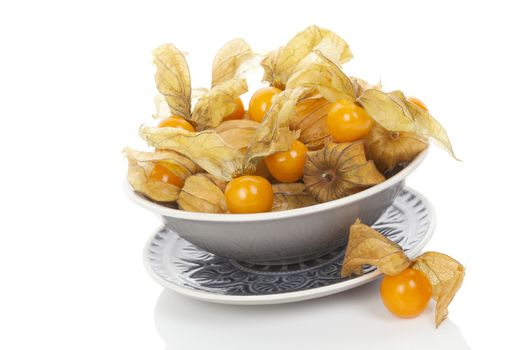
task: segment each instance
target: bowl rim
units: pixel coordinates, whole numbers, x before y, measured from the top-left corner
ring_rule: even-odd
[[[124,189],[128,197],[134,202],[140,206],[162,216],[193,221],[210,222],[254,222],[297,217],[325,211],[344,206],[378,193],[387,188],[403,180],[419,166],[425,158],[429,151],[429,147],[427,147],[403,169],[393,176],[380,184],[375,185],[355,194],[327,202],[306,207],[274,212],[257,213],[249,214],[222,214],[193,212],[170,208],[154,202],[135,192],[127,180],[124,180]]]

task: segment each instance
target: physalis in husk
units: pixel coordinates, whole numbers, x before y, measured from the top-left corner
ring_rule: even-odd
[[[331,143],[322,149],[308,153],[308,157],[305,166],[303,179],[308,192],[312,194],[317,201],[324,202],[344,197],[362,190],[373,185],[383,182],[385,178],[376,168],[373,162],[366,159],[364,144],[363,142],[355,142],[353,143]]]
[[[139,135],[156,151],[152,153],[125,150],[129,160],[129,182],[135,190],[156,201],[178,205],[179,209],[215,213],[237,213],[243,211],[228,200],[227,185],[242,176],[254,180],[241,183],[259,194],[261,202],[248,212],[289,210],[345,197],[380,183],[407,164],[428,147],[429,137],[454,155],[446,132],[430,115],[425,105],[414,97],[406,98],[401,91],[383,92],[381,85],[372,85],[359,78],[347,76],[341,66],[353,57],[349,46],[341,37],[327,29],[311,26],[296,35],[287,43],[264,56],[260,62],[264,75],[262,80],[268,84],[255,91],[246,111],[240,96],[249,90],[243,74],[255,64],[257,56],[243,39],[235,39],[225,44],[214,56],[210,89],[192,89],[189,68],[183,53],[171,44],[164,44],[152,52],[156,69],[155,80],[160,95],[156,97],[157,117],[163,117],[156,127],[142,126]]]
[[[421,313],[426,307],[431,296],[436,301],[435,312],[435,323],[437,328],[448,315],[448,306],[461,286],[465,273],[465,268],[458,262],[445,254],[434,252],[427,252],[413,259],[409,259],[399,245],[389,240],[377,231],[357,220],[350,228],[347,246],[341,272],[341,277],[347,277],[352,274],[361,275],[365,264],[376,266],[385,276],[381,286],[381,294],[384,303],[388,310],[401,317],[414,317]]]

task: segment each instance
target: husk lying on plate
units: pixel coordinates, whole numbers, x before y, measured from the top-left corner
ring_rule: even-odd
[[[341,277],[347,277],[353,274],[362,275],[362,265],[373,265],[386,275],[396,275],[409,267],[420,270],[428,277],[433,289],[432,298],[436,301],[435,318],[436,328],[447,317],[449,304],[460,287],[464,278],[465,270],[461,264],[447,255],[435,252],[427,252],[410,261],[400,246],[389,240],[380,233],[357,220],[350,228],[349,237],[341,272]]]

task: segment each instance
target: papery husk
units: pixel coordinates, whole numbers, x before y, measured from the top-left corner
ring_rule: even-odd
[[[448,151],[451,156],[457,159],[453,151],[450,141],[446,132],[443,127],[424,110],[407,100],[401,91],[395,91],[388,93],[375,89],[368,89],[363,92],[357,100],[374,120],[389,131],[412,132],[422,136],[431,138]]]
[[[305,189],[305,185],[302,183],[281,183],[272,185],[273,193],[273,202],[272,211],[279,211],[292,209],[304,207],[312,205],[317,204],[317,202]]]
[[[239,150],[245,150],[250,143],[253,139],[256,131],[260,124],[256,121],[245,119],[239,120],[233,120],[223,121],[215,130],[221,137],[224,141]]]
[[[224,192],[226,184],[225,182],[215,179],[208,174],[200,173],[186,178],[184,185],[181,190],[177,202],[179,208],[186,211],[212,213],[223,213],[227,212],[227,207]]]
[[[331,143],[326,145],[323,149],[312,152],[308,152],[304,170],[303,180],[306,186],[306,190],[319,202],[325,202],[341,198],[360,191],[366,188],[384,181],[385,177],[378,171],[373,162],[366,159],[365,150],[363,140],[351,143]]]
[[[257,129],[253,140],[248,146],[246,154],[246,168],[254,168],[259,160],[267,156],[277,152],[290,150],[291,144],[299,137],[299,132],[294,132],[289,129],[289,125],[296,115],[296,104],[311,92],[307,89],[301,88],[297,88],[284,91],[274,97],[272,105],[266,114],[260,125]]]
[[[389,131],[377,124],[375,124],[365,140],[366,153],[368,158],[374,161],[375,165],[383,174],[392,171],[398,165],[402,165],[410,162],[420,153],[428,147],[428,140],[424,137],[411,132],[405,132]]]
[[[239,38],[230,41],[223,46],[217,53],[214,58],[212,66],[212,88],[217,85],[237,77],[238,71],[242,64],[254,57],[253,53],[249,45],[245,41],[244,39]]]
[[[178,128],[167,128],[145,127],[140,128],[140,136],[151,146],[158,148],[173,150],[189,158],[207,172],[216,178],[225,181],[229,181],[243,169],[244,161],[244,156],[242,152],[224,141],[222,137],[214,131],[191,132]]]
[[[435,252],[427,252],[417,257],[412,261],[407,257],[401,247],[388,239],[379,232],[366,225],[362,224],[358,219],[350,228],[348,243],[341,271],[341,277],[349,277],[352,273],[359,275],[363,273],[362,265],[374,265],[383,273],[387,275],[397,275],[409,267],[419,270],[427,276],[432,286],[432,298],[436,301],[435,316],[436,328],[447,316],[448,312],[447,308],[461,285],[465,274],[465,268],[458,262],[447,255]]]
[[[303,31],[297,34],[283,47],[277,50],[270,52],[261,62],[265,72],[264,81],[268,81],[271,85],[283,90],[287,85],[287,81],[297,68],[306,65],[312,58],[308,55],[317,50],[322,52],[328,57],[340,64],[347,62],[352,58],[352,54],[348,45],[343,39],[331,31],[315,26],[310,26]]]
[[[356,98],[354,84],[350,78],[342,71],[336,63],[332,61],[321,52],[316,50],[316,61],[295,72],[288,81],[287,88],[292,88],[303,87],[316,89],[323,97],[332,102],[343,99],[353,102]]]
[[[436,301],[435,312],[435,324],[437,328],[448,315],[448,306],[461,286],[465,273],[465,268],[456,260],[444,254],[435,252],[426,252],[415,259],[412,268],[422,271],[429,279],[432,285],[432,298]]]
[[[299,139],[310,151],[317,150],[332,142],[332,138],[329,132],[326,120],[328,113],[332,107],[332,103],[322,97],[312,97],[304,100],[298,103],[296,107],[297,112],[295,117],[291,122],[289,127],[293,130],[299,130],[300,134]]]
[[[349,78],[352,83],[354,88],[355,96],[357,98],[365,91],[370,89],[374,89],[381,90],[382,86],[380,82],[376,84],[371,84],[361,78],[349,76],[348,78]]]
[[[169,106],[171,114],[179,116],[189,120],[191,116],[191,82],[189,69],[183,54],[176,47],[171,44],[164,44],[153,51],[154,60],[157,70],[155,77],[157,87],[159,92],[164,96],[166,101]]]
[[[248,91],[248,86],[245,79],[232,79],[220,83],[211,88],[210,90],[203,94],[196,104],[192,114],[191,119],[199,131],[217,127],[222,121],[226,117],[236,110],[236,99],[241,95]]]
[[[407,99],[403,96],[405,104],[414,119],[415,125],[415,132],[422,136],[432,138],[438,145],[446,150],[453,158],[457,159],[452,147],[448,134],[438,121],[433,118],[429,113]]]
[[[155,153],[137,151],[126,147],[123,151],[128,160],[128,181],[134,190],[144,195],[153,200],[160,202],[175,202],[179,196],[180,188],[175,185],[161,181],[150,179],[150,175],[154,167],[157,163],[164,166],[168,165],[170,170],[183,181],[189,176],[197,172],[199,168],[196,164],[187,158],[175,152],[165,150],[153,152]]]
[[[347,277],[353,274],[362,275],[363,271],[363,265],[371,265],[375,266],[383,273],[387,275],[397,275],[410,266],[411,262],[404,253],[401,247],[370,227],[361,223],[359,219],[350,227],[348,242],[341,270],[341,277]]]
[[[170,108],[164,96],[160,94],[158,94],[154,97],[155,113],[151,116],[155,119],[164,119],[169,117],[172,115],[170,109]]]
[[[250,170],[250,172],[245,172],[246,175],[255,175],[263,177],[270,181],[274,180],[269,170],[265,161],[259,161],[256,165],[254,171]]]
[[[359,97],[358,102],[376,122],[388,130],[393,131],[415,132],[415,127],[414,120],[403,100],[398,97],[376,89],[366,89]]]

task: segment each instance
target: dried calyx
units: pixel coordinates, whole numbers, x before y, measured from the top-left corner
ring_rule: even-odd
[[[318,51],[322,52],[328,57],[340,64],[347,62],[352,58],[352,54],[348,45],[344,40],[336,34],[326,29],[320,28],[316,26],[311,26],[294,36],[286,45],[276,50],[271,52],[262,60],[261,64],[265,72],[263,80],[280,89],[288,88],[287,83],[290,77],[297,71],[308,65],[316,59],[313,52]]]
[[[200,173],[199,174],[193,175],[187,178],[182,188],[177,202],[180,208],[187,211],[213,213],[223,213],[227,212],[226,202],[225,200],[224,191],[226,184],[225,182],[215,179],[208,174]]]
[[[393,170],[396,166],[408,163],[414,159],[417,155],[428,147],[428,143],[427,139],[412,132],[406,132],[390,131],[376,124],[372,129],[365,141],[367,158],[372,159],[380,172],[387,173]]]
[[[297,113],[291,122],[290,127],[293,130],[300,130],[299,140],[310,150],[317,150],[324,147],[324,146],[332,141],[332,138],[328,130],[326,119],[332,105],[329,101],[322,97],[314,97],[303,100],[297,104]]]
[[[272,185],[273,195],[273,202],[272,211],[279,211],[292,209],[304,207],[312,205],[317,203],[317,202],[310,193],[307,192],[304,183],[281,183]]]
[[[364,145],[362,141],[351,143],[331,143],[325,146],[325,148],[318,151],[308,153],[308,157],[305,165],[303,178],[307,191],[312,194],[315,199],[320,202],[324,202],[344,197],[362,190],[373,185],[379,184],[385,180],[384,176],[378,171],[373,162],[366,159]]]
[[[159,164],[168,168],[179,179],[183,182],[187,177],[197,172],[199,168],[193,161],[175,152],[167,150],[157,151],[153,153],[136,151],[130,148],[125,148],[124,153],[128,160],[128,181],[135,191],[139,192],[151,199],[160,202],[174,202],[179,198],[180,186],[155,179],[150,176],[155,166]]]

